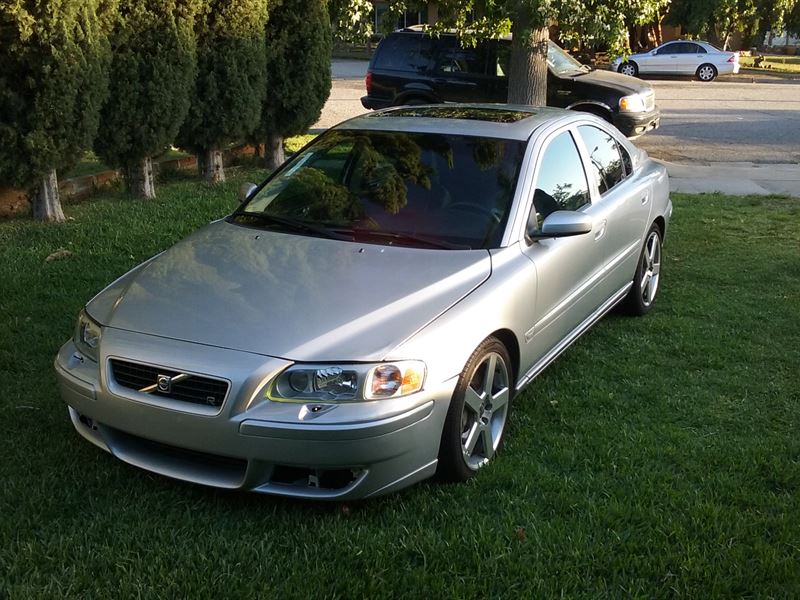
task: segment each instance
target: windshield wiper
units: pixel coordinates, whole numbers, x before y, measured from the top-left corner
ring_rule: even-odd
[[[408,243],[424,245],[430,247],[444,249],[472,249],[471,246],[452,243],[437,239],[434,239],[409,233],[400,233],[378,230],[357,228],[348,231],[352,233],[356,242],[359,237],[378,239],[386,239],[408,244]]]
[[[292,232],[309,234],[310,233],[325,238],[346,241],[352,241],[352,236],[345,235],[327,227],[289,218],[263,213],[238,212],[233,214],[231,218],[243,224],[276,225]]]

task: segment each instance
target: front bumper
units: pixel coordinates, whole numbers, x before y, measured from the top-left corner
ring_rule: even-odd
[[[656,107],[654,110],[646,112],[636,113],[621,112],[614,115],[613,120],[614,125],[627,137],[636,137],[655,129],[660,126],[660,110]]]
[[[117,385],[108,369],[80,355],[71,341],[63,345],[54,362],[60,389],[75,428],[83,437],[127,463],[174,478],[217,487],[316,499],[355,499],[391,492],[433,475],[436,469],[439,441],[455,379],[402,399],[331,405],[313,411],[315,403],[271,402],[260,391],[289,362],[269,357],[106,329],[99,364],[107,365],[111,357],[190,372],[212,374],[230,381],[229,392],[219,412],[212,414],[204,407],[156,397]]]

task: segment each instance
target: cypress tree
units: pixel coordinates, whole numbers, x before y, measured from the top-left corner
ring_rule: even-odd
[[[0,181],[7,185],[27,189],[31,198],[34,219],[64,221],[58,192],[57,172],[77,163],[97,133],[100,107],[106,96],[109,53],[107,33],[115,5],[108,0],[39,0],[0,4]]]
[[[197,56],[198,70],[188,115],[179,133],[178,140],[181,146],[196,152],[204,178],[209,182],[225,181],[221,150],[226,144],[247,139],[258,122],[261,107],[266,91],[265,78],[264,30],[267,17],[267,0],[209,0],[196,20]]]
[[[101,124],[94,150],[108,163],[124,169],[128,187],[134,195],[145,198],[156,198],[151,157],[162,152],[173,143],[188,111],[196,70],[196,49],[194,33],[194,19],[199,3],[195,0],[121,0],[114,29],[111,36],[112,58],[108,98],[101,112]]]
[[[267,73],[266,83],[267,96],[263,106],[259,127],[253,137],[253,141],[266,143],[266,167],[275,170],[283,161],[283,139],[290,135],[305,133],[311,125],[318,120],[331,88],[331,30],[326,0],[272,0],[266,32]]]

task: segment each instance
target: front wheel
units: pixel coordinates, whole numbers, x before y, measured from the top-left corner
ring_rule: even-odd
[[[447,481],[465,481],[473,477],[478,470],[489,462],[501,447],[506,424],[509,415],[513,389],[511,364],[508,352],[503,344],[494,337],[489,337],[475,350],[462,371],[449,407],[443,430],[439,456],[438,476]]]
[[[704,64],[699,67],[696,73],[697,78],[701,81],[706,82],[712,81],[716,78],[717,74],[717,70],[713,65],[709,64]]]
[[[625,62],[620,65],[618,69],[619,73],[630,76],[637,76],[638,72],[638,68],[635,62]]]
[[[622,309],[629,314],[640,316],[649,312],[655,301],[659,286],[660,279],[662,238],[660,228],[654,224],[647,234],[634,277],[632,287],[623,301]]]

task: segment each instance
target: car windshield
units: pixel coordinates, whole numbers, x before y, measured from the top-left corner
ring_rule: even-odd
[[[548,66],[553,73],[557,75],[561,75],[569,73],[582,72],[587,72],[591,70],[588,66],[582,64],[553,42],[549,40],[548,47],[548,59],[547,57]]]
[[[319,138],[285,165],[245,204],[232,215],[231,220],[240,224],[301,234],[364,242],[417,247],[459,249],[496,247],[502,239],[526,144],[520,141],[438,133],[417,133],[355,130],[332,130]]]

